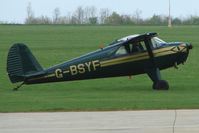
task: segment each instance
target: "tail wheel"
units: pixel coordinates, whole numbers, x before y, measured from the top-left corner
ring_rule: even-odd
[[[169,89],[169,85],[167,81],[163,80],[159,80],[159,81],[153,84],[153,89],[156,90],[168,90]]]

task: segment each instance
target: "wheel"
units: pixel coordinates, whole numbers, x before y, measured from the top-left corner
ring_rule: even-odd
[[[169,85],[167,81],[163,80],[161,80],[153,84],[153,89],[156,90],[168,90],[169,89]]]

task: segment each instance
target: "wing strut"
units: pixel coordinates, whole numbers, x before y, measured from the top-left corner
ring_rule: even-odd
[[[154,57],[154,55],[152,49],[152,45],[151,38],[150,37],[146,37],[145,42],[146,47],[149,55],[150,57],[150,59],[152,63],[152,67],[156,67],[156,63]]]

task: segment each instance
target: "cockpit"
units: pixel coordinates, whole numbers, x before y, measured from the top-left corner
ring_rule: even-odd
[[[135,41],[137,40],[135,39],[136,40],[132,39],[138,37],[140,35],[130,35],[132,36],[128,36],[121,39],[117,40],[117,42],[124,42],[124,44],[121,46],[120,47],[116,52],[115,54],[118,55],[134,54],[145,52],[147,51],[145,43],[148,43],[144,40],[141,40],[137,41],[139,40]],[[162,40],[157,37],[152,37],[151,39],[152,45],[152,49],[156,49],[160,48],[163,44],[166,44],[166,42]],[[125,43],[127,41],[129,40],[133,40],[127,43]]]
[[[146,51],[146,47],[145,46],[144,41],[140,41],[142,42],[136,42],[130,43],[123,45],[117,50],[116,55],[119,55],[132,54],[140,53]]]

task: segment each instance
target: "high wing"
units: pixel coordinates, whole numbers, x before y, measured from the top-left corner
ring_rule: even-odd
[[[155,32],[151,32],[151,33],[142,34],[135,36],[131,38],[127,38],[126,42],[123,43],[126,44],[132,42],[137,42],[141,41],[154,37],[158,36],[159,35]]]

